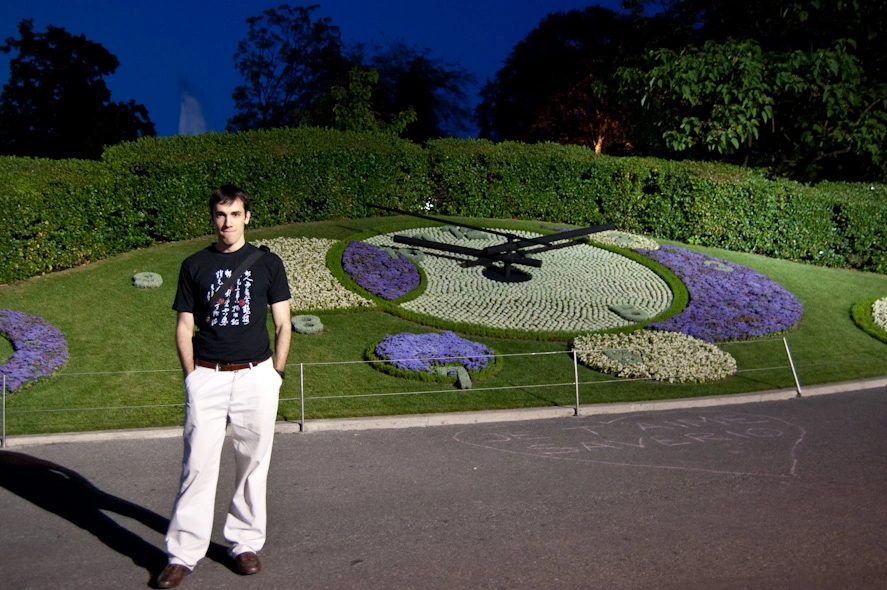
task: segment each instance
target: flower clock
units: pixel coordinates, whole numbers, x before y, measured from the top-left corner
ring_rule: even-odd
[[[40,378],[49,376],[63,367],[68,360],[68,346],[63,334],[43,318],[18,311],[3,309],[0,313],[0,333],[4,334],[12,343],[14,352],[7,362],[0,367],[0,373],[6,376],[6,386],[8,391],[14,391],[25,385],[35,382]]]
[[[508,330],[566,332],[594,331],[627,326],[653,317],[668,308],[673,296],[666,282],[649,268],[624,256],[584,243],[578,243],[532,255],[543,263],[540,269],[532,269],[532,279],[526,282],[506,283],[491,280],[484,275],[484,267],[471,257],[458,254],[427,254],[420,263],[428,281],[425,290],[416,297],[399,305],[402,309],[447,321]],[[491,234],[469,235],[442,227],[405,230],[397,234],[480,249],[500,243],[502,238]],[[398,248],[391,233],[370,238],[366,242],[380,248]],[[537,233],[515,231],[516,236],[537,237]]]
[[[478,260],[460,254],[418,253],[393,241],[393,235],[405,235],[442,243],[462,244],[478,250],[498,243],[502,238],[480,231],[466,232],[449,227],[411,229],[349,242],[342,253],[342,268],[358,286],[402,309],[423,316],[458,324],[528,332],[537,331],[586,334],[573,340],[578,359],[596,370],[630,378],[644,378],[675,382],[708,382],[735,374],[736,360],[712,343],[758,337],[791,329],[800,319],[804,310],[798,300],[782,286],[754,270],[715,257],[671,246],[661,246],[651,238],[618,231],[594,234],[590,242],[632,249],[672,270],[687,286],[691,302],[681,313],[627,335],[588,334],[648,321],[671,306],[672,294],[666,282],[651,269],[627,257],[584,242],[535,254],[542,263],[529,281],[509,283],[489,280]],[[388,336],[366,353],[382,370],[399,376],[437,380],[457,378],[460,387],[496,366],[490,349],[450,332]],[[373,305],[369,300],[343,290],[323,264],[333,240],[268,240],[272,249],[282,256],[292,285],[300,285],[318,296],[297,304],[294,292],[293,309],[329,309]],[[540,234],[527,231],[516,234],[530,238]],[[886,312],[873,309],[874,317]]]

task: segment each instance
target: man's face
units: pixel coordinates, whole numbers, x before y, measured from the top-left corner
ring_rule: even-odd
[[[216,228],[217,234],[217,249],[223,252],[234,252],[244,245],[245,241],[244,235],[245,227],[248,223],[250,218],[250,213],[244,211],[243,203],[239,199],[225,205],[220,203],[215,206],[212,220]]]

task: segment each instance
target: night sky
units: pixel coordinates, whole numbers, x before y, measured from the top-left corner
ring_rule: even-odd
[[[182,132],[224,131],[227,119],[235,113],[231,93],[242,80],[233,65],[237,42],[247,36],[246,19],[283,2],[251,0],[226,0],[211,2],[191,0],[154,0],[136,3],[125,0],[3,0],[0,4],[0,40],[18,36],[17,25],[22,18],[34,18],[34,32],[42,33],[49,24],[101,44],[118,58],[121,64],[116,73],[106,79],[114,101],[134,100],[146,106],[160,136],[179,133],[183,103],[188,106]],[[477,77],[478,85],[468,91],[474,101],[480,86],[497,72],[515,44],[524,38],[550,12],[563,12],[596,4],[619,10],[620,0],[450,0],[446,2],[418,0],[325,0],[313,16],[327,16],[339,27],[344,43],[398,40],[431,50],[431,57],[458,62]],[[9,77],[9,54],[0,54],[0,80],[5,84]]]

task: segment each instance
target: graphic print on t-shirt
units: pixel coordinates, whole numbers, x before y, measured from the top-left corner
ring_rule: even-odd
[[[229,326],[248,325],[250,321],[250,305],[251,297],[250,288],[253,281],[251,270],[246,270],[240,278],[224,293],[216,293],[214,301],[208,301],[213,294],[233,273],[230,269],[219,270],[215,274],[215,283],[211,285],[206,294],[206,299],[209,304],[209,312],[204,321],[211,326]]]

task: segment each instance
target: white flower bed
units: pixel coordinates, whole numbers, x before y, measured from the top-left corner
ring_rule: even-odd
[[[887,330],[887,297],[876,300],[872,307],[872,315],[874,323],[884,330]]]
[[[645,236],[616,230],[606,231],[593,234],[588,237],[593,242],[630,249],[638,249],[655,250],[659,249],[660,244],[654,240]]]
[[[578,360],[591,368],[625,378],[646,378],[675,383],[715,381],[736,373],[737,366],[734,358],[714,345],[684,334],[646,330],[642,330],[629,334],[595,334],[579,336],[573,341]]]
[[[474,258],[428,250],[420,263],[427,276],[427,286],[423,295],[401,305],[405,309],[452,321],[472,323],[496,328],[569,332],[594,331],[634,324],[639,316],[652,317],[669,307],[673,296],[666,283],[651,270],[623,256],[582,243],[529,256],[542,260],[542,268],[514,267],[531,272],[533,279],[520,283],[504,283],[483,277],[483,266],[461,264]],[[365,241],[378,246],[401,247],[392,240],[392,235],[406,235],[479,249],[501,243],[504,238],[485,233],[482,239],[458,239],[445,228],[419,228],[373,237]],[[514,230],[521,237],[534,237],[540,234]],[[626,308],[635,312],[631,321],[624,318]],[[614,312],[614,307],[623,310],[623,315]]]
[[[344,288],[329,271],[326,265],[326,253],[337,240],[313,238],[276,238],[252,242],[257,246],[266,245],[283,260],[292,296],[290,304],[292,310],[320,310],[367,306],[372,306],[373,302],[362,297]]]

